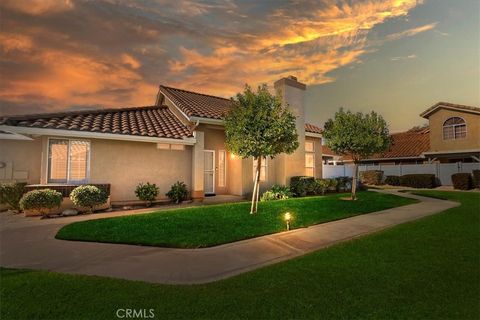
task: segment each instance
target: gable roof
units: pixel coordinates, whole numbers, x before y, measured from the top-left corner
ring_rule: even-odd
[[[189,117],[193,116],[221,120],[232,106],[231,100],[223,98],[175,88],[160,85],[159,90],[173,102],[177,108],[178,108]]]
[[[178,109],[179,109],[188,117],[197,117],[211,119],[222,120],[226,114],[233,106],[232,101],[228,99],[211,95],[204,94],[186,90],[160,85],[159,89],[161,93],[170,99]],[[306,123],[305,126],[305,131],[316,134],[321,134],[322,132],[321,128],[312,124]]]
[[[92,132],[160,138],[164,138],[181,139],[185,137],[192,137],[193,133],[171,112],[167,106],[145,106],[143,107],[138,107],[115,109],[105,109],[65,112],[16,116],[7,116],[0,119],[0,125],[47,129],[56,129],[74,131]]]
[[[461,111],[471,113],[480,114],[480,108],[472,106],[463,105],[450,103],[446,102],[439,102],[437,103],[420,114],[421,117],[426,118],[428,119],[430,115],[434,113],[440,109],[445,109],[457,111]]]

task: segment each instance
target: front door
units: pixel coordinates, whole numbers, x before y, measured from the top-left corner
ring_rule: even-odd
[[[211,195],[215,194],[215,151],[213,150],[204,150],[204,191],[206,195]]]

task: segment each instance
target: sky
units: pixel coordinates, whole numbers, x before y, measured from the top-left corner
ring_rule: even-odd
[[[350,0],[284,1],[228,0],[224,1],[108,0],[101,1],[45,0],[1,0],[0,8],[0,114],[21,114],[97,108],[154,105],[159,84],[225,97],[229,97],[242,90],[245,83],[255,86],[264,83],[270,84],[284,76],[293,75],[306,84],[306,120],[320,126],[341,107],[354,111],[367,112],[373,110],[381,114],[389,124],[391,132],[403,131],[426,122],[418,114],[438,101],[480,106],[480,0]]]

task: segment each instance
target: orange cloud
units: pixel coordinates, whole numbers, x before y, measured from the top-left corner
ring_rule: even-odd
[[[32,15],[37,15],[49,13],[59,12],[74,9],[74,3],[70,0],[3,0],[3,4],[8,7],[18,11]]]

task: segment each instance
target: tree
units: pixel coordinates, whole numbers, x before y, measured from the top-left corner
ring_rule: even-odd
[[[285,106],[283,106],[280,98],[270,94],[265,84],[258,87],[256,92],[252,91],[251,87],[246,85],[243,93],[239,93],[232,100],[234,106],[226,116],[225,121],[226,145],[230,152],[243,158],[253,157],[257,163],[254,181],[254,187],[252,196],[251,215],[257,212],[259,192],[260,174],[262,159],[269,157],[273,159],[276,155],[283,153],[293,153],[299,146],[294,114]]]
[[[388,127],[383,117],[372,111],[370,114],[357,113],[353,113],[349,111],[345,111],[341,108],[335,115],[334,119],[330,119],[325,123],[323,135],[327,142],[327,146],[332,149],[335,153],[349,156],[353,159],[354,165],[354,171],[351,196],[352,200],[356,200],[356,192],[358,172],[358,165],[359,161],[377,153],[387,150],[390,144],[390,140]]]

